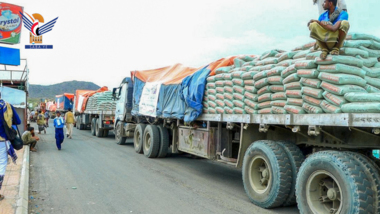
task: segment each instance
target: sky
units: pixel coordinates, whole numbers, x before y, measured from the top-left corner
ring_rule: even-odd
[[[93,82],[100,86],[117,87],[124,77],[130,76],[130,71],[152,69],[180,63],[192,67],[201,67],[221,58],[241,54],[260,54],[267,50],[276,49],[288,50],[311,41],[307,25],[309,20],[318,18],[318,7],[312,4],[312,0],[194,0],[190,1],[176,0],[111,0],[105,1],[75,0],[58,1],[44,0],[2,0],[5,2],[19,5],[24,7],[24,11],[30,14],[37,13],[41,14],[46,22],[59,17],[57,22],[52,31],[43,35],[43,44],[55,46],[52,50],[26,50],[25,45],[29,44],[29,33],[26,28],[22,29],[21,43],[10,47],[21,49],[21,58],[27,58],[30,72],[29,76],[30,84],[37,84],[48,85],[72,80],[87,81]],[[368,0],[364,1],[346,0],[351,27],[350,32],[366,33],[380,37],[380,25],[379,0]]]

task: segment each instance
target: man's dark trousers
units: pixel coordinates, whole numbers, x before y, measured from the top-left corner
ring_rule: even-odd
[[[56,128],[55,131],[56,145],[59,150],[61,149],[61,144],[63,143],[64,137],[64,133],[63,128]]]

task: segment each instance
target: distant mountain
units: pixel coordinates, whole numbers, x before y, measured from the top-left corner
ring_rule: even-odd
[[[55,99],[55,96],[58,95],[65,93],[75,93],[76,90],[96,90],[100,88],[101,87],[91,82],[79,81],[68,81],[66,82],[59,83],[57,84],[44,86],[42,85],[35,85],[31,84],[29,90],[29,98],[40,98],[51,99]]]

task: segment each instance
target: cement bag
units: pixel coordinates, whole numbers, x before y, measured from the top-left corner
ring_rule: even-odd
[[[287,114],[287,112],[284,108],[276,106],[272,106],[271,109],[271,113],[274,114]]]
[[[366,87],[365,88],[368,93],[380,93],[380,89],[372,86],[370,85],[366,85]]]
[[[332,55],[328,55],[326,59],[324,60],[323,61],[320,57],[316,58],[315,63],[319,65],[323,65],[338,64],[343,64],[355,66],[361,68],[363,65],[363,61],[355,57],[348,56]]]
[[[370,93],[372,94],[366,93],[348,93],[344,95],[344,97],[345,99],[351,102],[380,102],[380,93]]]
[[[221,107],[224,108],[225,106],[224,100],[217,99],[215,102],[217,105],[217,107]]]
[[[234,106],[234,105],[233,101],[229,100],[224,100],[225,106],[226,106],[232,109]]]
[[[249,71],[253,71],[260,72],[261,70],[261,66],[256,66],[252,67]]]
[[[224,81],[223,80],[221,81],[216,81],[215,84],[216,87],[224,87]]]
[[[256,57],[254,58],[250,56],[246,55],[242,57],[239,57],[246,62],[249,62],[254,60],[255,58],[256,60]]]
[[[301,89],[301,85],[300,82],[290,82],[292,83],[285,84],[284,87],[285,91],[288,90],[297,90]]]
[[[265,59],[269,57],[273,57],[279,53],[277,50],[272,50],[264,52],[260,57],[260,61],[261,60]]]
[[[217,114],[222,114],[226,113],[224,109],[224,107],[216,107],[215,109]]]
[[[260,72],[254,71],[248,71],[250,72],[243,73],[241,76],[242,79],[245,80],[250,80],[254,78],[252,77]]]
[[[224,74],[218,74],[213,77],[215,77],[215,81],[225,80],[224,79]]]
[[[229,107],[224,107],[224,110],[226,114],[233,114],[233,109]]]
[[[293,56],[293,59],[305,58],[306,56],[310,51],[308,50],[304,50],[297,53],[297,54]]]
[[[267,58],[256,63],[256,65],[261,66],[273,64],[277,64],[278,62],[277,58],[272,57],[268,57],[270,58]]]
[[[301,108],[303,104],[304,103],[302,99],[290,98],[288,98],[286,102],[286,105],[300,106]]]
[[[360,86],[365,87],[367,83],[367,81],[360,77],[355,75],[343,74],[336,74],[326,73],[322,72],[318,77],[320,80],[331,83],[340,85],[349,84],[356,85]]]
[[[253,101],[248,99],[245,99],[244,101],[245,105],[255,110],[258,110],[259,108],[259,103]]]
[[[250,70],[253,66],[242,66],[241,69],[242,71],[246,71],[246,72]]]
[[[378,38],[378,37],[366,34],[354,33],[347,35],[346,39],[349,40],[371,40],[375,41],[380,42],[380,38]]]
[[[345,113],[380,113],[380,103],[378,102],[365,102],[363,103],[359,102],[357,103],[352,103],[344,104],[341,108],[341,110]]]
[[[319,89],[322,82],[321,80],[317,79],[301,78],[300,82],[302,86],[306,86],[308,87],[315,88]]]
[[[271,104],[270,104],[273,108],[273,106],[280,107],[284,107],[287,103],[287,101],[281,100],[277,100],[275,101],[271,101]]]
[[[283,108],[290,114],[304,114],[306,113],[304,109],[303,108],[298,106],[287,105]]]
[[[315,52],[309,53],[306,55],[306,60],[314,60],[318,57],[320,57],[320,55],[322,52],[323,51],[319,51]]]
[[[215,109],[217,106],[216,102],[210,101],[208,101],[208,103],[209,109],[210,107]]]
[[[269,70],[277,66],[274,64],[271,64],[267,65],[261,66],[260,70],[261,68],[261,71]]]
[[[252,79],[248,79],[250,80],[245,80],[243,81],[245,86],[254,86],[255,81]]]
[[[369,68],[369,67],[373,67],[377,62],[378,64],[378,62],[377,58],[373,57],[365,58],[363,58],[360,56],[355,57],[363,61],[363,66],[365,66]]]
[[[206,102],[202,102],[203,107],[207,109],[208,107],[208,103]]]
[[[207,78],[207,83],[212,83],[216,81],[215,78],[215,76],[211,76]]]
[[[245,110],[246,113],[251,114],[258,114],[258,111],[254,109],[249,107],[250,106],[245,106],[244,110]]]
[[[258,114],[272,114],[272,111],[271,106],[270,108],[260,109],[258,112]]]
[[[241,79],[234,78],[232,81],[234,85],[240,86],[242,87],[246,86],[244,84],[244,81]]]
[[[363,69],[366,73],[366,76],[373,77],[371,78],[376,78],[380,77],[380,68],[368,68],[364,66],[363,65]]]
[[[325,113],[342,113],[341,109],[338,107],[331,104],[326,101],[322,101],[320,105],[320,106]]]
[[[266,93],[270,93],[271,92],[270,87],[271,86],[266,86],[264,87],[259,90],[258,89],[257,95],[261,95]]]
[[[247,61],[242,65],[243,67],[248,66],[252,66],[250,67],[255,66],[255,62],[253,61]]]
[[[224,89],[224,93],[231,93],[231,95],[234,91],[233,87],[229,86],[225,86]]]
[[[302,91],[300,90],[286,90],[286,91],[285,93],[287,98],[302,98]]]
[[[362,50],[368,52],[369,56],[370,57],[374,57],[379,58],[380,56],[380,50],[374,50],[361,46],[362,47],[358,47]]]
[[[271,101],[268,101],[264,102],[258,104],[259,109],[261,109],[270,108],[271,106]]]
[[[307,103],[304,103],[302,107],[307,113],[312,114],[321,114],[325,112],[320,107],[311,105]]]
[[[264,94],[258,97],[258,102],[260,103],[268,101],[271,101],[271,97],[273,95],[271,93],[268,93]]]
[[[215,70],[215,73],[218,74],[224,73],[228,73],[232,70],[230,69],[233,69],[233,66],[227,66],[225,67],[221,67]]]
[[[209,107],[208,112],[210,114],[216,114],[217,113],[215,109],[210,109]]]
[[[238,86],[233,86],[233,92],[235,93],[244,94],[245,92],[245,91],[244,87]]]
[[[247,91],[244,93],[244,97],[247,99],[249,99],[255,102],[259,101],[258,100],[258,95],[256,94],[251,93]]]
[[[246,62],[238,58],[235,58],[234,61],[234,66],[237,68],[243,67],[241,66]]]
[[[203,97],[203,101],[208,101],[208,96],[207,95]]]
[[[224,94],[217,94],[215,95],[217,99],[218,100],[223,100],[224,102]]]
[[[209,95],[208,89],[207,88],[204,92],[205,97],[206,96]],[[212,90],[211,88],[210,90]]]
[[[215,101],[216,100],[216,96],[214,95],[207,95],[208,101]]]
[[[264,71],[262,71],[258,73],[253,76],[253,80],[257,81],[267,77],[267,74],[268,70]]]
[[[208,96],[209,95],[215,95],[216,93],[216,89],[207,89]]]
[[[229,87],[233,87],[234,86],[234,82],[233,84],[232,80],[225,80],[224,83],[224,87],[228,86]]]
[[[368,58],[369,57],[369,53],[366,51],[362,50],[358,48],[341,48],[340,50],[340,54],[342,55],[355,56],[353,57],[360,56],[364,58]]]
[[[233,113],[236,114],[246,114],[246,112],[243,108],[235,107],[233,109]]]
[[[300,79],[300,77],[298,77],[297,73],[293,73],[295,74],[292,74],[287,77],[283,80],[283,84],[285,84],[293,82],[298,82]]]
[[[359,86],[353,85],[336,85],[329,83],[323,81],[321,85],[321,88],[324,89],[324,90],[337,95],[343,95],[350,92],[367,92],[364,88]]]
[[[319,74],[319,71],[315,69],[299,69],[301,70],[297,70],[297,73],[298,77],[303,78],[301,77],[308,78],[317,78]]]
[[[277,76],[281,75],[281,72],[286,68],[282,67],[275,67],[271,69],[267,72],[267,77],[273,76]]]
[[[293,60],[286,60],[282,61],[278,63],[277,62],[277,66],[280,66],[286,68],[294,64],[296,62]]]
[[[245,98],[243,94],[237,93],[233,93],[233,99],[236,100],[243,102]]]
[[[323,100],[321,99],[317,99],[310,96],[304,95],[303,94],[302,100],[305,102],[315,106],[320,106],[320,105]]]
[[[272,95],[272,101],[281,100],[287,100],[287,96],[285,92],[278,92],[273,94]]]
[[[375,68],[380,68],[380,62],[379,62],[375,64],[374,67]]]
[[[345,40],[344,44],[343,46],[345,47],[358,48],[362,46],[367,47],[367,48],[371,46],[372,45],[372,41],[368,40]]]
[[[314,42],[310,42],[308,43],[303,45],[302,47],[305,51],[305,48],[307,50],[313,47],[315,47],[313,46],[317,43],[313,41]]]
[[[225,73],[223,77],[223,80],[232,80],[233,79],[232,74],[233,73]]]
[[[225,102],[227,100],[228,100],[232,101],[233,99],[233,94],[231,93],[225,93],[223,94]]]
[[[288,76],[297,72],[296,68],[295,70],[295,65],[292,65],[288,67],[281,72],[281,76],[284,78],[288,77]]]
[[[300,51],[289,51],[291,52],[286,52],[282,53],[280,57],[278,59],[279,62],[290,59],[291,59]]]
[[[272,76],[268,77],[268,83],[272,85],[278,85],[282,84],[283,78],[280,76]]]
[[[214,83],[210,83],[212,82],[206,84],[207,89],[215,89],[216,88],[216,84]]]
[[[365,80],[368,82],[366,83],[375,87],[380,88],[380,78],[373,78],[367,76],[366,75]]]
[[[283,92],[285,91],[285,87],[282,85],[273,85],[269,86],[270,93],[271,92],[275,93],[278,92]]]
[[[216,94],[217,94],[220,93],[218,94],[224,93],[224,87],[216,87],[215,91],[216,89]]]
[[[368,48],[378,50],[380,49],[380,43],[375,41],[372,41],[372,45]]]
[[[246,73],[243,71],[236,71],[232,73],[232,78],[235,79],[236,78],[241,79],[242,74]]]
[[[259,89],[265,86],[269,85],[268,78],[264,78],[264,79],[259,80],[255,82],[254,86],[255,88]]]
[[[342,64],[335,64],[331,65],[322,65],[318,66],[318,71],[322,72],[335,73],[342,73],[356,75],[361,77],[364,78],[366,74],[366,72],[360,68],[352,66],[350,66]]]
[[[308,69],[317,68],[317,64],[315,64],[314,60],[306,60],[304,61],[299,61],[295,63],[295,67],[297,70],[300,69]]]
[[[209,112],[207,108],[203,108],[202,111],[202,113],[207,114]]]
[[[347,100],[342,96],[335,95],[331,93],[327,92],[324,92],[323,95],[326,100],[330,103],[336,106],[341,107],[342,105],[347,103]]]
[[[235,100],[233,102],[236,108],[237,107],[242,108],[242,110],[245,106],[245,105],[243,101]]]
[[[251,92],[249,93],[257,94],[258,90],[253,86],[245,85],[244,87],[244,91]]]

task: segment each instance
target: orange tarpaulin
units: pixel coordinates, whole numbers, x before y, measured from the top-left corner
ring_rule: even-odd
[[[76,90],[75,101],[75,105],[74,107],[76,111],[81,111],[82,106],[81,105],[79,109],[78,107],[80,98],[85,96],[82,96],[87,93],[96,92],[93,90]]]
[[[131,74],[132,77],[136,77],[142,81],[145,82],[160,82],[165,85],[174,84],[180,84],[184,78],[188,76],[193,74],[201,68],[197,68],[185,67],[181,64],[177,64],[175,65],[162,68],[149,70],[139,71],[132,71]]]
[[[108,91],[108,87],[105,86],[95,91],[90,91],[81,95],[82,97],[83,95],[84,99],[82,104],[80,113],[84,112],[87,104],[87,102],[89,98],[90,97],[97,93],[102,92]]]
[[[209,75],[210,76],[216,75],[215,74],[215,72],[218,68],[232,65],[234,64],[234,59],[238,56],[232,56],[234,57],[223,58],[211,63],[210,63],[208,67],[211,71]]]

